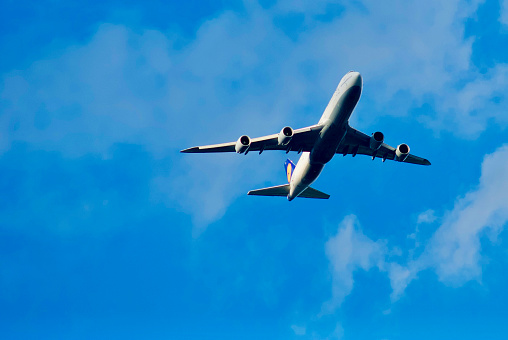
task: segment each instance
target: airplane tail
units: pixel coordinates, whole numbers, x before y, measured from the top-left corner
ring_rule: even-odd
[[[287,159],[284,164],[286,172],[288,183],[290,183],[293,172],[295,168],[295,164],[289,159]]]
[[[281,185],[270,187],[254,190],[249,191],[247,195],[268,196],[280,196],[287,197],[290,191],[290,184]],[[310,187],[309,187],[301,193],[298,197],[308,198],[327,199],[331,196]],[[287,178],[289,183],[291,179],[295,166],[295,165],[291,160],[287,159],[284,164],[286,171]]]

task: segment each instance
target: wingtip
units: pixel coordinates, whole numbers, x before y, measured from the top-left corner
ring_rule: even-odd
[[[195,153],[198,149],[199,151],[199,147],[192,147],[190,148],[184,149],[179,152],[183,153]]]
[[[431,162],[429,160],[425,159],[425,165],[427,166],[431,165]]]

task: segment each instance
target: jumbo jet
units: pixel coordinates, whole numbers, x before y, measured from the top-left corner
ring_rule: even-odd
[[[423,165],[430,165],[429,160],[410,154],[410,147],[406,143],[399,144],[396,148],[384,143],[384,136],[382,132],[376,132],[369,136],[349,126],[349,119],[360,98],[363,85],[362,78],[359,72],[350,71],[341,80],[323,114],[316,125],[294,130],[290,126],[283,127],[280,133],[251,139],[247,134],[242,136],[235,142],[193,147],[180,151],[184,153],[202,153],[235,152],[241,154],[257,151],[261,154],[264,150],[273,150],[296,151],[302,154],[296,165],[288,159],[285,163],[288,184],[248,191],[248,195],[269,196],[286,196],[289,201],[297,197],[327,199],[329,195],[310,187],[323,170],[325,164],[329,162],[336,153],[344,156],[351,154],[353,158],[358,154],[370,156],[373,160],[377,157],[384,161],[388,160]]]

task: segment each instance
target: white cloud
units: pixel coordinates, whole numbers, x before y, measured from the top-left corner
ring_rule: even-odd
[[[332,340],[339,340],[344,338],[344,329],[341,323],[334,322],[331,326],[333,326],[334,327],[326,331],[323,330],[311,332],[309,339]]]
[[[300,336],[306,335],[306,327],[302,326],[292,325],[291,328],[295,334],[295,335]]]
[[[494,240],[508,222],[508,145],[504,145],[491,154],[486,155],[482,164],[482,170],[478,187],[457,200],[453,209],[445,214],[436,231],[432,234],[421,255],[414,259],[411,250],[405,263],[398,263],[389,259],[393,251],[388,248],[385,241],[381,240],[374,241],[361,232],[357,218],[353,215],[346,216],[340,225],[337,234],[328,240],[325,247],[328,258],[331,264],[332,282],[332,298],[323,305],[322,313],[330,313],[340,306],[346,296],[351,293],[354,284],[353,275],[356,270],[369,270],[374,267],[388,274],[392,290],[391,297],[393,302],[401,297],[409,283],[423,270],[431,269],[435,270],[440,281],[450,286],[459,286],[471,280],[481,281],[482,270],[481,265],[481,241]],[[419,215],[417,224],[436,222],[434,210],[428,210]]]
[[[500,3],[501,8],[500,15],[500,22],[505,25],[508,25],[508,0],[502,0]]]
[[[392,302],[398,300],[411,280],[415,278],[415,273],[407,268],[396,263],[389,263],[388,274],[392,290],[391,297]]]
[[[497,235],[508,221],[508,144],[485,156],[482,166],[482,171],[478,188],[470,192],[456,202],[454,209],[446,215],[441,225],[432,238],[426,252],[426,257],[421,261],[429,261],[429,265],[435,268],[441,280],[448,283],[459,284],[472,279],[481,279],[481,268],[480,264],[481,252],[481,240],[488,231],[492,235]]]
[[[505,90],[508,85],[508,65],[504,64],[498,64],[486,74],[472,74],[475,79],[459,89],[455,90],[440,98],[439,105],[440,112],[434,117],[422,117],[422,121],[426,122],[430,126],[437,130],[444,129],[449,129],[453,132],[469,138],[477,137],[480,133],[486,129],[488,121],[492,120],[502,127],[505,127],[508,123],[508,116],[506,113],[506,105],[508,101]]]
[[[14,141],[26,141],[36,148],[59,151],[70,157],[78,157],[87,153],[100,153],[107,158],[109,148],[115,143],[140,143],[159,157],[199,143],[218,142],[217,138],[234,139],[242,133],[256,134],[271,133],[270,127],[283,126],[282,118],[291,111],[290,107],[298,104],[301,82],[291,81],[284,85],[291,76],[279,80],[276,74],[271,75],[263,87],[274,92],[264,101],[257,99],[260,85],[250,80],[256,71],[256,61],[261,53],[253,50],[261,46],[264,50],[273,43],[274,34],[238,31],[240,17],[226,13],[220,20],[206,23],[197,35],[196,41],[183,50],[173,50],[171,39],[159,32],[147,30],[138,33],[117,25],[102,25],[87,45],[70,47],[51,58],[37,62],[26,70],[12,72],[4,76],[0,95],[5,111],[0,118],[9,131],[1,134],[2,149],[8,149]],[[239,183],[256,185],[269,168],[262,166],[275,155],[265,156],[249,167],[245,166],[246,158],[233,155],[222,157],[197,157],[193,155],[175,155],[167,176],[154,179],[154,197],[193,215],[199,230],[222,215],[233,198],[247,191]],[[239,96],[224,88],[236,80],[241,87]],[[257,23],[244,28],[248,31],[265,24]],[[287,92],[287,96],[278,96],[278,88]],[[243,39],[255,35],[260,35],[257,39]],[[277,115],[272,114],[272,110],[279,110]]]
[[[391,284],[392,290],[391,298],[393,302],[402,295],[408,283],[416,277],[417,271],[413,270],[414,264],[410,263],[410,269],[393,261],[388,260],[395,253],[397,253],[398,247],[388,248],[385,240],[379,240],[375,241],[367,236],[361,231],[357,217],[354,215],[347,215],[340,224],[337,233],[327,241],[325,246],[326,254],[330,262],[332,277],[332,298],[323,304],[321,313],[320,315],[332,313],[341,305],[345,298],[352,292],[354,283],[353,277],[355,272],[359,270],[367,271],[374,268],[387,273]]]
[[[419,214],[418,218],[417,219],[417,224],[427,223],[431,223],[435,221],[437,218],[435,215],[435,211],[431,209],[429,209]]]
[[[332,298],[323,305],[322,313],[332,313],[335,309],[341,305],[344,299],[353,290],[353,273],[359,269],[368,270],[374,267],[382,268],[384,263],[384,259],[386,252],[386,248],[383,241],[379,241],[375,242],[363,234],[359,227],[357,219],[355,215],[349,215],[344,218],[338,229],[337,234],[328,240],[325,247],[327,256],[330,262],[332,275]]]
[[[407,286],[421,270],[434,269],[438,275],[440,281],[448,285],[459,286],[470,280],[481,281],[482,272],[481,261],[481,242],[486,241],[486,236],[493,240],[500,233],[508,221],[508,145],[504,145],[491,154],[485,156],[482,166],[482,171],[478,187],[457,200],[453,209],[446,213],[439,226],[428,242],[423,253],[415,260],[409,259],[405,266],[391,264],[391,269],[389,275],[392,288],[392,300],[397,300],[402,294]]]
[[[324,339],[329,340],[338,340],[343,338],[344,334],[344,330],[343,326],[339,323],[338,323],[332,333],[326,338]]]
[[[11,127],[9,144],[15,141],[26,141],[39,148],[57,150],[72,156],[78,156],[90,152],[105,152],[114,142],[133,142],[147,144],[153,147],[168,143],[168,137],[161,134],[161,129],[155,129],[159,123],[155,114],[159,110],[164,112],[167,108],[164,85],[156,85],[157,78],[166,83],[166,70],[172,65],[167,51],[168,41],[159,31],[145,31],[138,36],[122,26],[102,25],[89,43],[83,46],[71,46],[60,54],[50,58],[33,63],[26,71],[14,71],[4,77],[1,97],[7,114],[3,117]],[[167,128],[170,124],[160,124]],[[173,128],[166,131],[172,132]],[[3,145],[7,148],[11,145]]]

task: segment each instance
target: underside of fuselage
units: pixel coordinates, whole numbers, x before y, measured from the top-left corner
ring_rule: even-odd
[[[353,86],[346,91],[338,100],[335,108],[331,113],[329,118],[322,129],[314,147],[310,153],[310,162],[314,164],[315,163],[325,164],[331,160],[335,154],[335,153],[347,131],[349,119],[361,95],[361,86]]]

